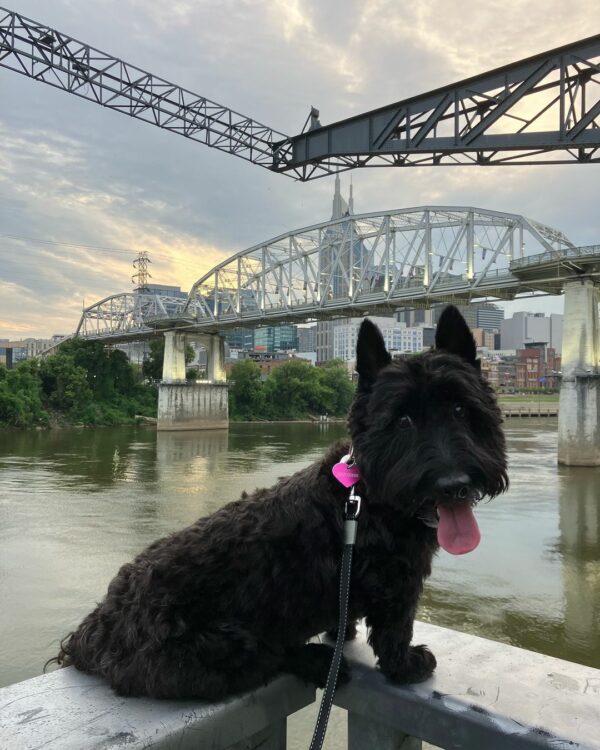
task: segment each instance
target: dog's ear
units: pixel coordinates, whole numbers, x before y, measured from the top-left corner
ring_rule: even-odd
[[[391,357],[387,350],[381,333],[378,327],[368,319],[365,319],[360,326],[357,343],[357,353],[356,369],[361,380],[367,383],[373,382],[376,378],[379,371],[391,362]]]
[[[472,334],[463,317],[456,307],[448,305],[441,314],[436,330],[435,341],[436,349],[441,349],[461,357],[478,369],[481,367],[476,355],[476,345]]]

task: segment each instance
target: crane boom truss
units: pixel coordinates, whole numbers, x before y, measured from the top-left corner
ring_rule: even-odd
[[[19,73],[107,107],[268,168],[273,166],[273,143],[288,138],[284,134],[224,106],[167,81],[47,26],[27,18],[15,12],[0,7],[0,65]]]
[[[600,35],[533,56],[461,82],[323,127],[314,116],[309,131],[290,137],[240,113],[176,85],[15,12],[0,7],[0,66],[89,100],[280,173],[306,180],[348,169],[381,166],[486,165],[593,163],[600,161]]]
[[[600,34],[430,92],[326,126],[315,127],[278,145],[276,154],[279,171],[301,170],[303,180],[318,177],[324,168],[333,171],[363,167],[455,165],[491,165],[591,163],[600,161]]]

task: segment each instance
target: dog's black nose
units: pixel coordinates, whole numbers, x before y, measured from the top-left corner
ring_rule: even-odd
[[[466,473],[454,472],[441,477],[436,482],[436,488],[442,496],[449,499],[454,498],[464,499],[468,496],[471,483],[471,479]]]

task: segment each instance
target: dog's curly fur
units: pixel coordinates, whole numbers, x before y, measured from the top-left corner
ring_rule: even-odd
[[[348,493],[331,475],[332,466],[349,450],[348,440],[333,445],[321,460],[271,487],[247,495],[169,537],[157,541],[120,569],[110,584],[105,598],[63,642],[58,661],[107,678],[118,694],[215,700],[263,684],[280,671],[288,671],[323,686],[331,657],[330,646],[306,643],[314,634],[335,629],[338,615],[338,573],[343,541],[343,509]],[[410,646],[417,603],[437,546],[436,531],[427,524],[438,502],[453,502],[447,491],[440,499],[439,480],[458,470],[469,478],[469,500],[496,495],[507,487],[505,452],[500,413],[491,390],[479,373],[472,336],[457,309],[449,307],[439,321],[435,350],[392,363],[377,328],[369,320],[362,323],[357,350],[358,388],[349,417],[349,431],[362,479],[356,489],[363,499],[353,566],[349,615],[352,621],[365,617],[380,668],[392,681],[411,682],[428,678],[435,666],[435,659],[425,646]],[[345,664],[341,679],[349,678]]]

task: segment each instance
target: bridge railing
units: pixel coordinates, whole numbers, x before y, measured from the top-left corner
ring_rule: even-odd
[[[352,681],[336,691],[335,704],[348,712],[348,749],[353,750],[420,750],[423,740],[449,750],[524,750],[536,747],[551,750],[600,750],[600,670],[587,667],[425,623],[415,623],[415,642],[429,645],[439,661],[434,677],[419,685],[400,686],[389,683],[377,669],[363,630],[355,642],[346,644],[345,652],[353,667]],[[101,748],[207,750],[284,750],[286,746],[286,718],[315,700],[315,689],[286,674],[257,690],[214,705],[193,701],[180,702],[117,697],[103,681],[69,668],[0,689],[0,747],[15,750],[32,750],[43,746],[47,750],[97,750]],[[312,726],[309,720],[304,737],[294,745],[308,748]],[[334,737],[330,736],[339,748],[343,738]]]
[[[600,255],[600,245],[591,245],[587,246],[562,248],[559,250],[548,251],[513,260],[510,265],[510,268],[518,269],[530,266],[542,265],[549,262],[567,260],[570,258],[582,258]]]

